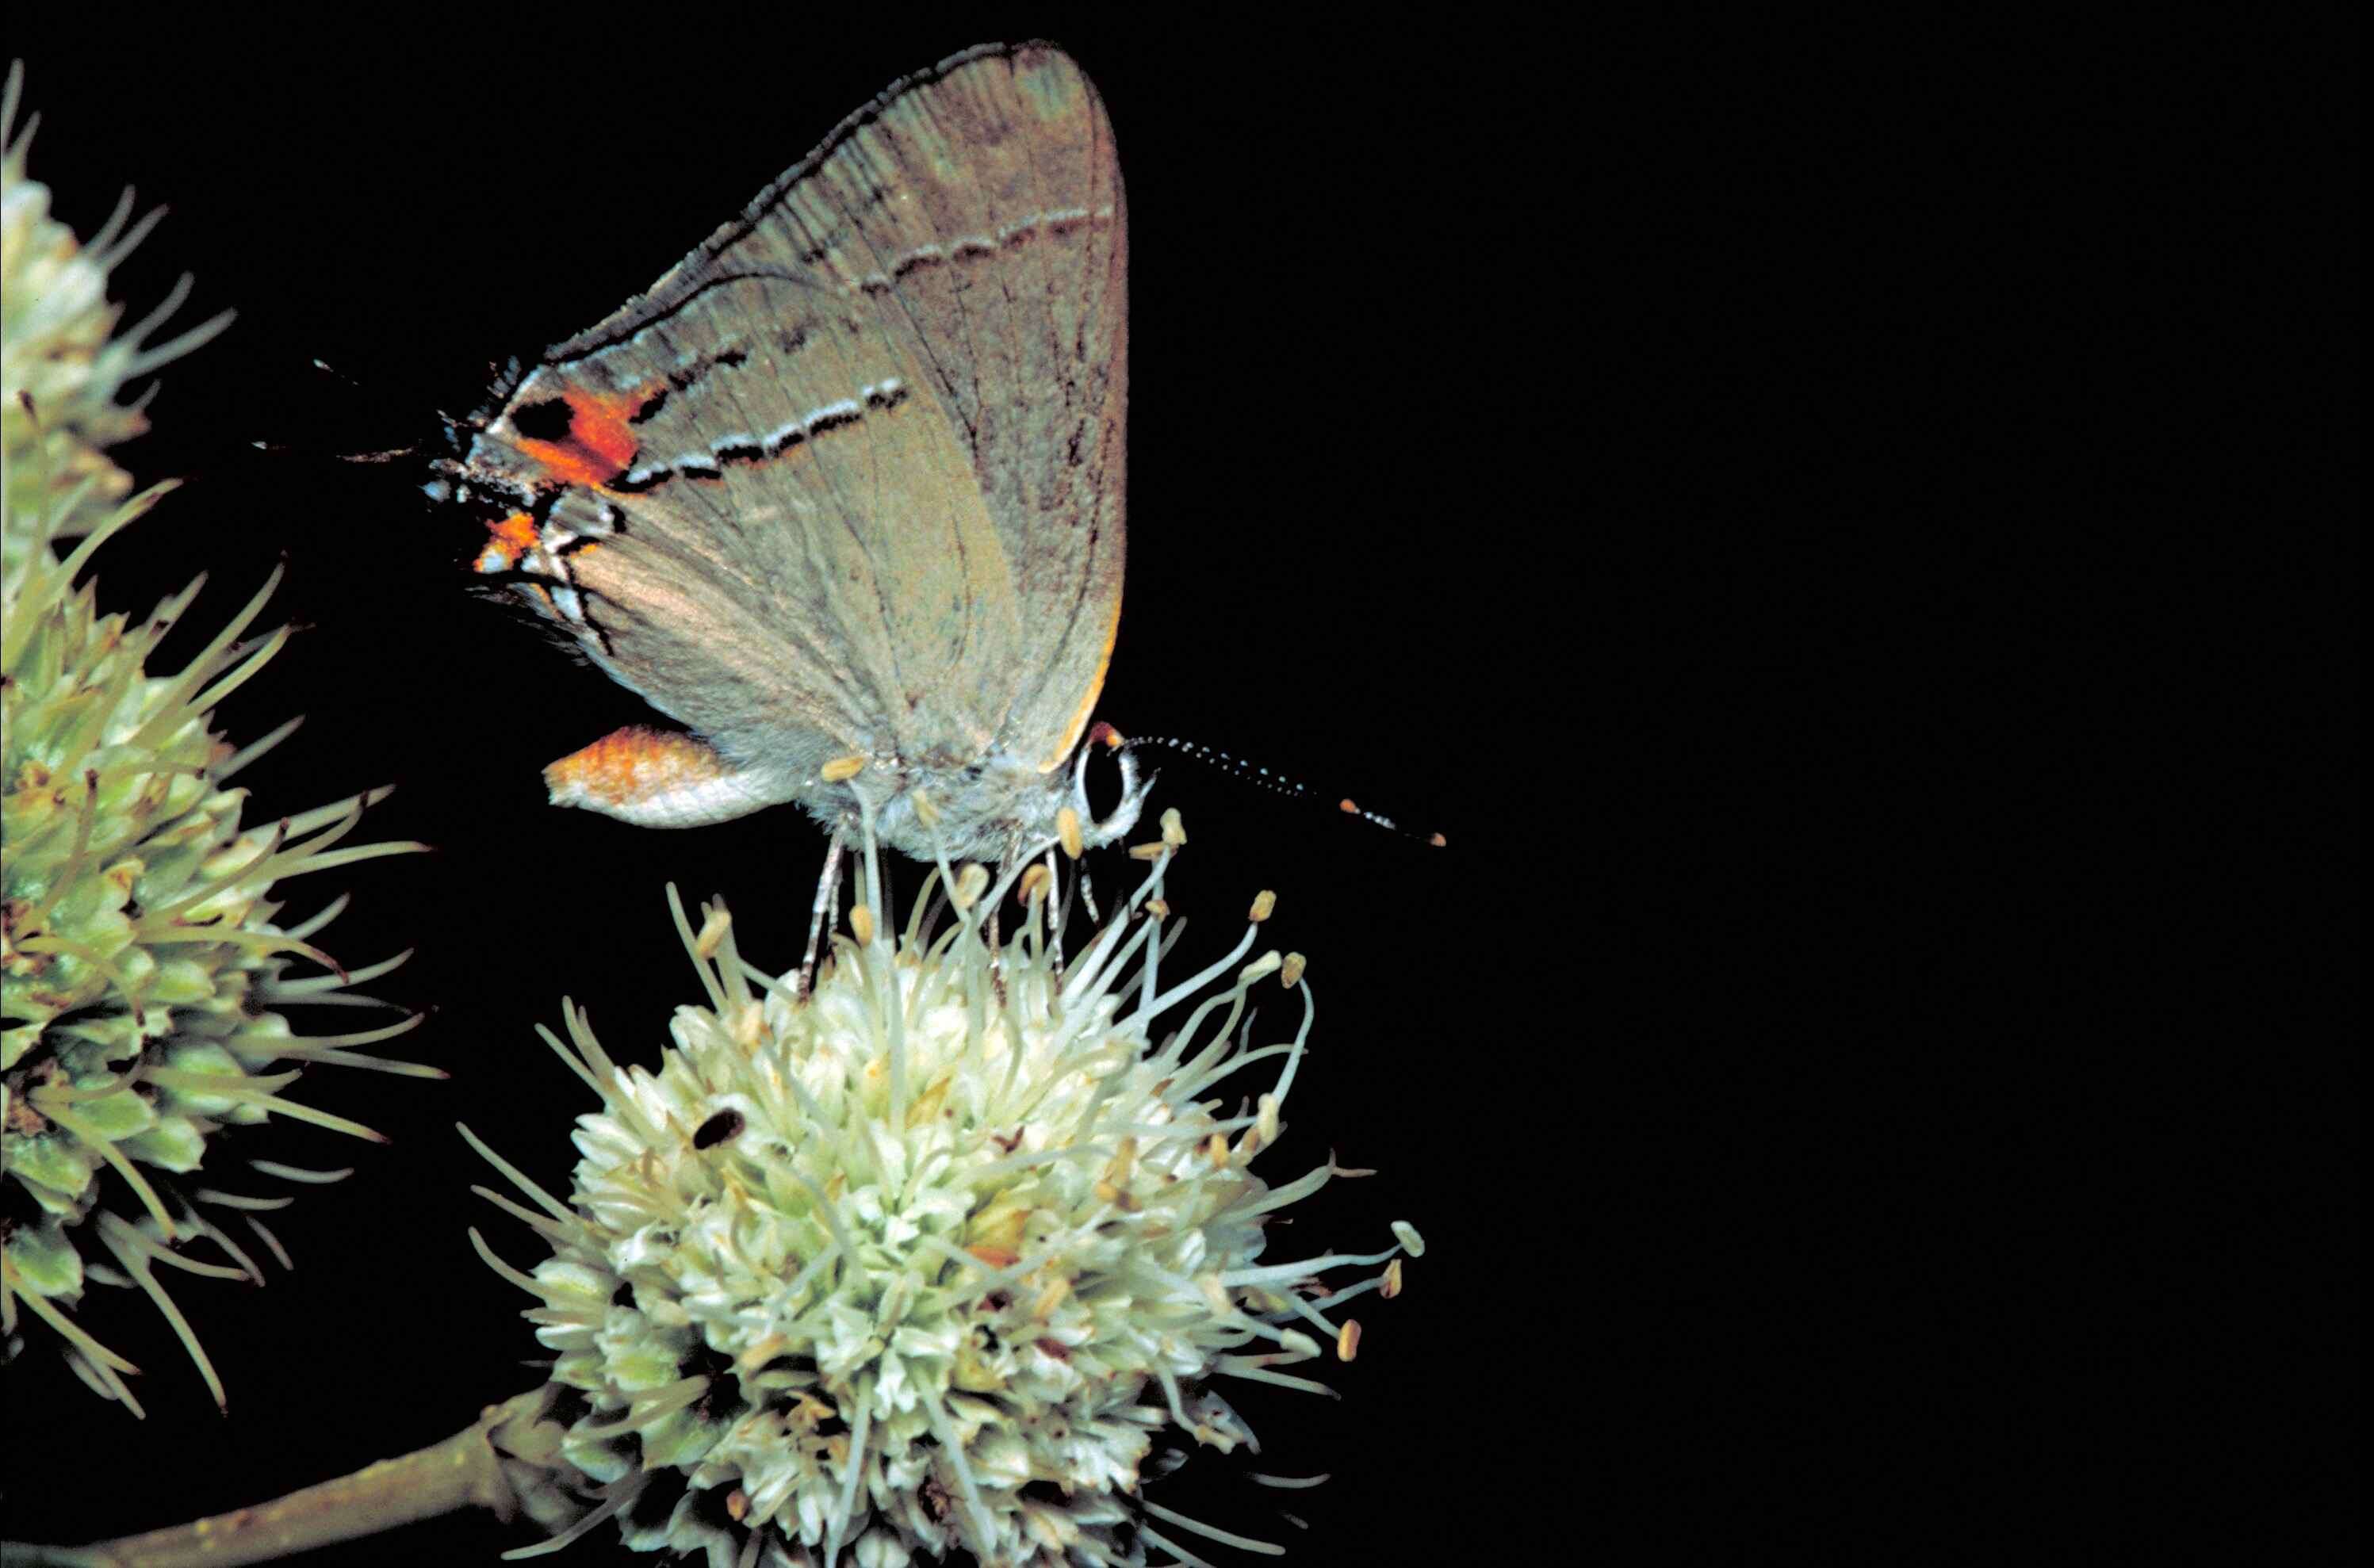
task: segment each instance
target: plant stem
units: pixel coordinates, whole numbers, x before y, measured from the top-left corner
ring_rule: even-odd
[[[476,1422],[441,1442],[399,1457],[378,1461],[350,1475],[299,1490],[279,1499],[173,1527],[85,1546],[59,1547],[0,1543],[0,1561],[28,1568],[217,1568],[269,1561],[381,1532],[468,1507],[485,1507],[506,1521],[521,1510],[522,1500],[506,1468],[514,1445],[499,1440],[497,1429],[511,1422],[515,1432],[536,1420],[547,1396],[539,1388],[486,1409]]]

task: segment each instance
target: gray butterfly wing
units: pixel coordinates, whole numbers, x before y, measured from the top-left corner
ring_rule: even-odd
[[[498,559],[534,567],[532,591],[601,666],[784,799],[813,793],[816,768],[836,755],[892,753],[918,766],[962,766],[999,748],[1043,771],[1062,764],[1086,725],[1118,625],[1124,541],[1125,213],[1110,124],[1091,85],[1060,51],[1031,45],[977,49],[892,86],[654,286],[599,325],[551,349],[471,448],[467,466],[538,497],[534,543]]]

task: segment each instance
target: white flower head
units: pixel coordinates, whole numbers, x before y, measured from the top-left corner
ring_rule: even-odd
[[[1277,1367],[1353,1350],[1359,1328],[1332,1310],[1371,1288],[1394,1293],[1414,1229],[1378,1253],[1260,1262],[1269,1217],[1343,1172],[1330,1161],[1275,1188],[1250,1167],[1276,1139],[1314,1017],[1299,955],[1251,954],[1272,901],[1259,897],[1242,940],[1216,964],[1175,983],[1159,970],[1180,930],[1158,895],[1182,834],[1138,852],[1152,863],[1142,885],[1065,963],[1049,930],[1046,872],[1018,867],[993,890],[982,867],[940,868],[900,933],[892,933],[870,842],[851,921],[808,995],[742,961],[723,907],[708,906],[697,932],[670,895],[708,1002],[678,1009],[660,1071],[617,1067],[565,1003],[574,1050],[545,1036],[604,1103],[578,1122],[575,1190],[563,1205],[483,1148],[543,1211],[505,1203],[555,1247],[532,1276],[487,1259],[540,1301],[527,1315],[551,1350],[565,1459],[600,1502],[562,1540],[616,1515],[635,1547],[705,1551],[711,1565],[890,1565],[967,1551],[982,1563],[1138,1563],[1150,1545],[1196,1562],[1170,1529],[1250,1545],[1143,1497],[1148,1457],[1164,1433],[1222,1450],[1258,1445],[1216,1386],[1229,1376],[1323,1390]],[[1258,1043],[1249,1017],[1254,988],[1279,979],[1301,992],[1292,1038]],[[1018,887],[1023,923],[1001,941],[992,916]],[[1334,1291],[1318,1282],[1328,1270],[1385,1267]],[[1265,1060],[1276,1076],[1263,1090],[1240,1073]]]

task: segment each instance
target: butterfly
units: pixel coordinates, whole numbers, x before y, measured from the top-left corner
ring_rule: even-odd
[[[625,727],[548,766],[552,801],[654,826],[696,826],[794,802],[837,833],[862,819],[880,841],[912,856],[1017,861],[1059,840],[1070,850],[1115,839],[1135,823],[1146,790],[1120,736],[1091,720],[1119,627],[1124,552],[1127,231],[1121,175],[1105,107],[1077,64],[1052,45],[979,46],[892,84],[642,294],[497,383],[432,491],[485,507],[491,521],[475,569],[549,622],[593,663],[684,728]],[[1121,804],[1098,821],[1086,798],[1089,757],[1109,748],[1123,773]]]

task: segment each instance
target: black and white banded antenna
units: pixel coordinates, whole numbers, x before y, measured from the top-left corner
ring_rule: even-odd
[[[1316,805],[1325,805],[1325,796],[1274,769],[1194,741],[1178,737],[1132,735],[1123,743],[1132,747],[1160,747],[1183,754],[1244,783]],[[1448,841],[1440,832],[1426,833],[1406,827],[1390,816],[1362,807],[1347,796],[1334,802],[1336,810],[1397,835],[1435,847],[1445,847]]]
[[[309,357],[308,368],[315,376],[339,389],[342,393],[368,404],[375,418],[408,425],[418,423],[418,409],[413,404],[400,403],[388,393],[317,357]],[[417,442],[396,447],[326,453],[332,461],[355,465],[387,464],[432,456],[425,446]],[[319,456],[315,446],[298,446],[258,438],[248,444],[253,451],[276,457]],[[440,409],[436,415],[449,434],[458,422]]]

